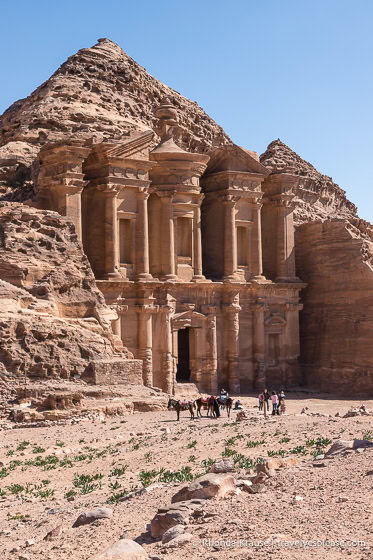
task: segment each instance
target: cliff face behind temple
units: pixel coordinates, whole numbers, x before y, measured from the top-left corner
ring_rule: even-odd
[[[288,173],[298,176],[299,180],[294,192],[295,247],[296,267],[298,276],[309,285],[302,292],[303,310],[300,315],[300,339],[302,372],[307,385],[319,390],[336,392],[340,394],[371,394],[373,390],[373,354],[371,342],[373,335],[373,225],[358,217],[356,207],[347,199],[344,191],[327,176],[320,173],[278,139],[269,145],[266,152],[261,156],[261,162],[275,174]]]
[[[167,95],[175,107],[180,109],[180,126],[178,142],[187,151],[204,152],[215,146],[230,143],[229,136],[194,102],[189,100],[151,76],[116,44],[108,39],[100,39],[94,47],[82,49],[68,59],[51,77],[28,97],[15,102],[0,118],[0,184],[3,196],[13,196],[9,187],[24,187],[25,199],[31,192],[33,174],[31,166],[40,148],[44,143],[65,139],[71,135],[76,140],[92,139],[97,142],[107,138],[118,139],[134,130],[144,130],[155,127],[154,107]]]

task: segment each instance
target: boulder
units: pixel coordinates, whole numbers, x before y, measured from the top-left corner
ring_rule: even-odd
[[[285,468],[296,467],[299,463],[299,459],[295,457],[287,457],[285,458],[272,458],[264,461],[258,464],[256,468],[258,474],[259,473],[263,472],[267,474],[272,475],[271,471],[280,470],[278,469]]]
[[[46,534],[43,540],[50,541],[60,536],[63,532],[63,526],[64,525],[60,524]]]
[[[140,560],[149,559],[149,557],[145,550],[137,543],[129,539],[122,539],[117,542],[105,550],[105,551],[94,556],[91,560]]]
[[[194,537],[191,533],[185,533],[177,536],[169,542],[166,546],[166,548],[177,548],[189,543]]]
[[[232,460],[228,459],[221,459],[214,462],[210,469],[210,472],[215,473],[225,473],[234,471],[234,464]]]
[[[112,517],[113,512],[112,508],[100,507],[91,511],[85,512],[79,515],[77,519],[74,523],[72,527],[75,528],[88,524],[100,519],[107,519]]]
[[[232,475],[209,473],[197,479],[189,485],[182,488],[172,497],[172,503],[195,499],[209,499],[214,497],[219,498],[223,498],[227,495],[235,492],[235,481]]]
[[[185,529],[185,525],[179,524],[181,525],[176,525],[172,527],[165,532],[162,537],[162,544],[166,544],[180,535],[184,533]]]
[[[179,502],[173,505],[163,508],[159,508],[157,513],[150,523],[150,530],[152,538],[158,538],[164,535],[168,529],[177,525],[188,525],[191,516],[196,512],[202,509],[204,502],[198,499],[194,500]]]
[[[353,440],[348,441],[346,440],[336,440],[331,446],[325,454],[325,458],[330,458],[338,455],[346,451],[347,450],[352,450],[353,448]]]

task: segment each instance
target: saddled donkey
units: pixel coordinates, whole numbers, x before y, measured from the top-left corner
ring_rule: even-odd
[[[202,417],[201,410],[202,409],[207,409],[207,415],[208,417],[211,413],[211,416],[219,417],[220,415],[219,407],[215,396],[209,396],[205,398],[200,398],[195,401],[195,403],[197,407],[197,418],[198,416]]]
[[[230,418],[230,414],[233,403],[233,399],[229,397],[225,399],[220,398],[222,397],[217,397],[216,399],[219,406],[221,406],[223,410],[226,406],[228,418]]]
[[[197,417],[202,417],[201,410],[202,409],[208,410],[207,411],[207,416],[209,415],[210,403],[210,401],[211,397],[207,396],[209,397],[201,397],[197,399],[194,401],[197,408]]]
[[[191,419],[195,419],[194,410],[195,406],[194,401],[185,401],[170,399],[168,403],[168,410],[174,409],[177,413],[177,420],[181,419],[180,418],[180,412],[185,410],[189,410],[191,418]]]

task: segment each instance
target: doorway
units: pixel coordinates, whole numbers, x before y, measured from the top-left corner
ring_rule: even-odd
[[[190,362],[190,329],[189,327],[180,329],[178,331],[178,359],[176,375],[176,381],[180,383],[181,382],[189,382],[191,377]]]

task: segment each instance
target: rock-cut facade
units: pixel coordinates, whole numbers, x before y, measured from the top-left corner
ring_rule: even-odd
[[[61,140],[43,145],[38,157],[40,168],[37,183],[36,205],[71,218],[105,300],[117,313],[111,324],[114,332],[141,363],[144,385],[158,387],[171,394],[175,392],[176,383],[193,382],[202,391],[215,394],[223,387],[234,395],[267,386],[281,388],[300,385],[299,352],[299,328],[300,292],[304,286],[295,271],[293,201],[297,177],[288,173],[273,174],[260,162],[257,154],[233,144],[220,145],[206,153],[187,151],[179,144],[181,112],[165,97],[156,108],[156,130],[131,131],[120,139],[100,142]],[[156,137],[161,141],[154,147]]]

